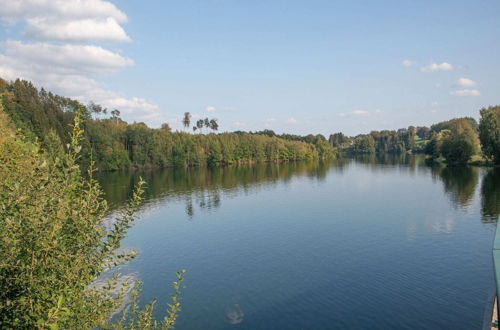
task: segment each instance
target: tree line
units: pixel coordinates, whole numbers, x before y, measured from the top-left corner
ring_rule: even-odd
[[[406,129],[376,131],[353,137],[346,136],[342,133],[330,134],[329,141],[331,145],[346,153],[353,154],[382,154],[386,153],[395,154],[414,152],[422,152],[429,156],[429,160],[434,161],[444,160],[448,165],[464,165],[474,160],[478,163],[488,163],[500,165],[500,106],[491,106],[480,110],[480,120],[479,124],[474,118],[467,117],[453,119],[434,124],[430,127],[417,127],[411,126]]]
[[[193,127],[193,132],[206,133],[202,130],[212,130],[210,134],[191,134],[187,132],[173,132],[167,122],[157,129],[151,128],[143,123],[128,123],[122,120],[118,108],[110,111],[92,102],[86,106],[74,100],[53,94],[42,89],[38,90],[30,82],[19,80],[8,82],[0,79],[0,90],[1,102],[5,111],[25,136],[33,141],[37,140],[53,155],[60,154],[68,142],[69,128],[76,112],[82,112],[84,134],[82,140],[82,152],[81,163],[85,169],[93,161],[99,170],[116,170],[137,167],[201,166],[235,164],[258,162],[282,162],[335,157],[337,151],[323,139],[308,140],[241,132],[215,134],[219,127],[217,119],[199,119]],[[189,128],[191,124],[191,114],[185,113],[182,122],[185,128]]]

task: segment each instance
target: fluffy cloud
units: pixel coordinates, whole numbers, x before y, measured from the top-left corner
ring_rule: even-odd
[[[479,90],[475,89],[463,89],[461,90],[457,90],[450,93],[451,95],[458,96],[480,96],[481,94]]]
[[[112,109],[116,108],[120,110],[130,114],[135,112],[139,110],[142,114],[138,117],[142,120],[154,124],[160,124],[151,121],[160,116],[159,109],[157,105],[150,103],[146,100],[142,98],[134,97],[130,99],[125,98],[117,96],[112,94],[110,98],[101,100],[102,105],[108,108]]]
[[[121,23],[127,22],[127,16],[114,5],[110,2],[101,0],[10,0],[2,1],[0,8],[0,18],[9,23],[13,23],[18,21],[41,16],[48,17],[59,18],[64,20],[68,19],[97,18],[106,18],[110,17]]]
[[[89,41],[93,42],[100,41],[114,41],[121,42],[131,40],[119,24],[127,22],[127,16],[114,5],[108,1],[96,0],[10,0],[0,6],[0,20],[11,24],[22,22],[26,24],[26,34],[32,38],[46,40],[53,40],[74,42]]]
[[[402,61],[402,65],[406,67],[410,67],[413,66],[414,62],[410,60],[406,59],[407,60]]]
[[[29,44],[18,41],[7,41],[4,46],[5,50],[4,54],[0,60],[0,66],[5,66],[7,62],[14,66],[18,70],[22,70],[23,67],[30,70],[53,72],[64,74],[80,74],[84,73],[95,74],[104,74],[133,65],[133,60],[127,58],[98,46],[84,45],[58,45],[46,43],[33,43]]]
[[[424,72],[446,71],[449,71],[453,69],[453,67],[450,63],[444,62],[442,63],[433,63],[427,66],[421,68],[421,71]]]
[[[292,116],[290,119],[289,117],[286,121],[287,124],[295,124],[299,122],[294,118]]]
[[[65,96],[71,97],[85,103],[91,100],[109,108],[117,108],[130,119],[145,121],[149,124],[157,124],[160,118],[159,107],[140,97],[126,97],[120,93],[110,90],[97,80],[101,77],[133,65],[133,60],[110,50],[91,44],[98,42],[118,42],[131,41],[120,24],[127,23],[127,16],[109,1],[97,0],[0,0],[0,20],[8,24],[23,23],[25,35],[36,40],[43,40],[43,42],[26,42],[11,40],[6,41],[3,46],[4,51],[0,55],[0,77],[11,80],[20,78],[32,81],[34,84]]]
[[[478,84],[474,81],[470,79],[466,78],[459,78],[457,82],[457,85],[460,87],[466,88],[469,87],[473,87],[477,85]]]
[[[213,106],[208,106],[204,109],[208,112],[212,112],[216,110],[217,109]]]
[[[59,21],[55,19],[48,19],[34,18],[28,20],[27,35],[35,39],[51,40],[70,41],[102,41],[107,42],[111,41],[126,42],[132,40],[114,18],[109,17],[105,19],[86,19],[66,21]]]

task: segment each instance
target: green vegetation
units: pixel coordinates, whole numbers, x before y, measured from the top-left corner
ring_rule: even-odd
[[[495,164],[500,165],[500,105],[495,107],[491,107],[480,110],[481,117],[479,125],[479,136],[484,154],[487,159],[493,160]]]
[[[449,129],[441,131],[442,135],[442,139],[440,148],[440,152],[450,165],[457,165],[465,164],[470,160],[472,156],[478,153],[479,149],[479,143],[476,132],[468,119],[455,119],[450,121],[449,122]]]
[[[448,165],[464,165],[471,161],[472,157],[480,153],[480,147],[477,129],[477,123],[472,118],[459,118],[436,124],[431,127],[431,139],[427,144],[425,148],[425,153],[429,155],[431,160],[435,161],[441,158],[445,159]]]
[[[431,161],[438,162],[442,161],[452,166],[469,164],[480,165],[495,164],[500,166],[500,105],[480,110],[481,118],[479,126],[474,118],[467,117],[453,119],[435,124],[430,127],[415,127],[411,126],[406,129],[400,129],[396,131],[373,131],[366,135],[360,135],[353,137],[347,137],[340,133],[331,134],[329,140],[330,144],[345,153],[357,155],[366,154],[395,154],[425,152]]]
[[[321,136],[306,137],[292,136],[284,137],[242,132],[215,134],[191,134],[184,132],[171,132],[170,126],[166,122],[158,129],[151,129],[143,123],[128,124],[119,118],[120,112],[116,109],[111,111],[112,118],[104,118],[108,111],[97,104],[91,103],[86,107],[76,101],[49,93],[43,90],[38,91],[31,83],[19,80],[10,83],[0,80],[0,90],[1,102],[17,127],[32,141],[38,140],[45,147],[54,149],[56,142],[55,135],[59,138],[61,146],[68,143],[68,130],[76,112],[80,111],[83,115],[84,134],[82,138],[82,156],[79,163],[85,168],[89,167],[91,156],[98,170],[115,170],[133,167],[146,167],[197,166],[239,164],[257,162],[282,162],[335,157],[337,151]],[[196,122],[196,130],[201,133],[203,129],[218,130],[218,123],[216,119],[204,118]],[[191,121],[191,113],[185,113],[182,122],[185,128],[189,128]]]
[[[384,131],[373,131],[366,135],[360,135],[351,138],[345,136],[341,133],[337,133],[330,135],[329,141],[333,146],[337,147],[350,154],[365,154],[376,153],[380,154],[384,153],[395,154],[403,153],[420,150],[422,144],[416,145],[415,140],[417,137],[415,127],[411,126],[407,129],[400,129],[396,131],[382,130]]]
[[[132,307],[124,310],[118,323],[111,323],[110,316],[122,305],[127,285],[117,276],[113,276],[103,285],[98,285],[95,280],[107,270],[134,257],[135,251],[126,252],[119,250],[121,242],[134,219],[134,213],[141,203],[144,182],[140,180],[128,205],[107,230],[104,221],[107,205],[90,168],[88,177],[82,176],[77,161],[82,150],[80,143],[83,133],[80,127],[81,117],[75,113],[72,133],[68,139],[68,153],[55,149],[44,151],[37,142],[32,142],[17,132],[0,105],[0,329],[90,329],[96,327],[108,329],[172,329],[180,308],[179,299],[183,271],[178,273],[178,279],[174,284],[175,291],[165,319],[158,323],[152,318],[155,301],[140,310],[137,305],[137,289]],[[58,138],[52,129],[44,142],[48,145]]]

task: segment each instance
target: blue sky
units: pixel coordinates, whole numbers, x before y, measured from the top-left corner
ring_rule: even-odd
[[[377,130],[429,124],[459,116],[477,116],[481,107],[499,103],[500,81],[500,2],[496,1],[255,1],[231,0],[182,1],[22,0],[0,0],[0,17],[2,21],[0,60],[0,76],[12,79],[19,76],[33,81],[38,85],[86,102],[91,99],[122,111],[124,119],[142,121],[156,127],[166,121],[177,130],[181,128],[180,118],[187,110],[197,117],[218,117],[222,131],[273,129],[279,132],[328,134],[339,131],[352,135]]]

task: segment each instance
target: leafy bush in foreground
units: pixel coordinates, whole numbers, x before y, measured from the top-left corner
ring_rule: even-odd
[[[135,252],[125,253],[118,252],[120,243],[134,219],[134,214],[141,202],[143,181],[138,185],[128,206],[108,230],[102,223],[108,207],[90,170],[88,179],[81,176],[79,167],[76,162],[81,149],[79,142],[83,133],[80,127],[80,116],[76,116],[67,154],[61,152],[43,153],[37,144],[24,141],[14,130],[4,112],[0,107],[0,328],[39,329],[88,329],[96,327],[124,329],[172,328],[180,307],[178,296],[183,272],[178,273],[179,279],[174,284],[176,290],[167,317],[161,322],[155,322],[152,316],[153,302],[142,311],[135,305],[123,313],[121,322],[114,324],[109,323],[110,315],[121,306],[125,288],[118,284],[117,277],[112,277],[102,288],[92,285],[98,276],[111,267],[124,262],[134,257]]]

